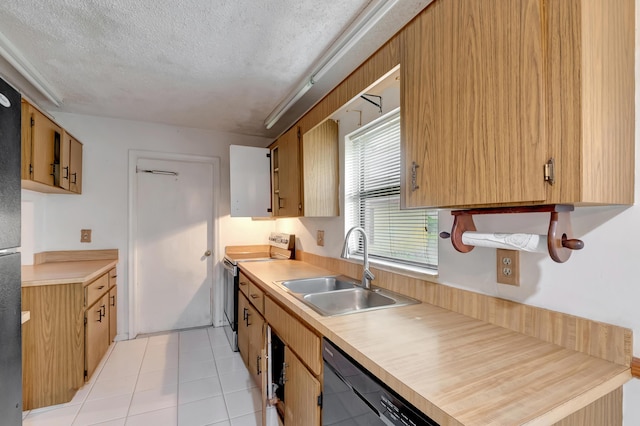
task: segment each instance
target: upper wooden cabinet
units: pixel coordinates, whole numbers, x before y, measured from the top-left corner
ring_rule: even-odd
[[[273,203],[272,201],[273,216],[280,217],[296,217],[302,215],[303,209],[301,200],[300,157],[299,140],[300,136],[298,127],[294,126],[285,133],[271,145],[272,179]]]
[[[312,217],[331,216],[340,216],[339,201],[339,143],[338,123],[333,120],[326,120],[322,124],[307,132],[302,136],[303,204],[304,216]]]
[[[622,0],[613,7],[604,0],[522,0],[508,1],[486,0],[437,0],[401,32],[400,37],[403,178],[401,194],[403,207],[444,207],[563,203],[580,204],[633,204],[634,148],[634,0]],[[555,167],[544,167],[551,158]]]
[[[58,193],[81,193],[82,167],[82,144],[57,124],[23,99],[22,104],[22,188],[41,192]]]

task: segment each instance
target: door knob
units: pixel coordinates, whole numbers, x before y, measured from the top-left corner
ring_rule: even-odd
[[[209,250],[207,250],[204,254],[204,256],[208,257],[211,256],[212,252]]]

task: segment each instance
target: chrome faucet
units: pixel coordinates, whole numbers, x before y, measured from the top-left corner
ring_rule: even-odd
[[[346,234],[341,255],[341,258],[348,259],[350,255],[348,242],[350,236],[353,231],[358,231],[362,234],[363,240],[363,249],[364,253],[363,258],[363,266],[362,287],[365,289],[370,289],[371,285],[371,281],[375,278],[374,274],[369,270],[368,247],[368,238],[363,228],[361,227],[352,227]]]

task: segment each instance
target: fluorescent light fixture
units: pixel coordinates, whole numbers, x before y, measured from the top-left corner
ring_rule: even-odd
[[[318,61],[310,77],[303,79],[297,87],[295,91],[291,92],[269,115],[266,119],[264,123],[267,129],[271,129],[282,116],[317,82],[333,67],[358,43],[367,32],[371,30],[390,9],[396,4],[398,0],[379,0],[376,2],[372,2],[332,45]]]
[[[62,97],[51,85],[20,52],[16,46],[0,32],[0,55],[6,60],[30,83],[40,92],[55,105],[59,107],[62,102]]]

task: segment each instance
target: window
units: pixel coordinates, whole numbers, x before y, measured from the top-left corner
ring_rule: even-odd
[[[346,227],[360,226],[366,231],[369,241],[369,255],[372,260],[376,259],[437,270],[438,259],[437,244],[437,211],[424,209],[400,210],[400,111],[396,110],[348,135],[345,144],[345,213]],[[350,240],[351,253],[363,254],[362,239],[352,236]]]

